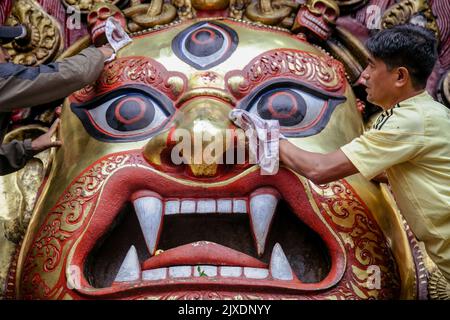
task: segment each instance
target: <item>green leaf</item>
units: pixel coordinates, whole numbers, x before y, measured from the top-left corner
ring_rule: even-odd
[[[207,277],[207,275],[204,271],[200,269],[200,266],[197,266],[197,270],[200,276]]]

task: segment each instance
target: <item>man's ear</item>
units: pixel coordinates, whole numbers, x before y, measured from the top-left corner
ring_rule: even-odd
[[[403,87],[408,84],[408,83],[410,80],[410,75],[408,69],[404,67],[398,67],[397,70],[397,78],[395,82],[395,86],[398,87]]]

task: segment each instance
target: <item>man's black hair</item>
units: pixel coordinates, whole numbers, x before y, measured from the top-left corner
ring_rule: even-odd
[[[366,46],[373,57],[379,59],[385,63],[389,70],[398,67],[404,67],[408,69],[414,88],[420,89],[425,87],[428,78],[432,72],[434,66],[437,59],[437,42],[434,33],[422,27],[410,24],[404,24],[383,30],[368,39]]]

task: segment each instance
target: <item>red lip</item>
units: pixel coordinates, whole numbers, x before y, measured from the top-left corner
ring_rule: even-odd
[[[87,217],[88,224],[79,232],[80,238],[69,263],[78,267],[83,270],[89,254],[103,235],[107,233],[123,204],[128,201],[140,190],[149,190],[166,198],[181,197],[186,198],[191,197],[195,198],[199,196],[216,198],[231,197],[246,197],[258,188],[269,187],[278,190],[284,199],[293,209],[294,214],[305,224],[319,235],[328,249],[331,262],[331,268],[327,276],[318,283],[303,283],[295,277],[290,281],[272,280],[269,275],[268,279],[255,281],[245,279],[243,275],[237,279],[206,279],[202,277],[179,281],[168,279],[151,282],[143,281],[116,284],[107,288],[93,288],[83,275],[81,282],[82,287],[76,291],[83,295],[110,298],[134,295],[143,290],[147,291],[162,290],[169,287],[183,288],[187,285],[200,284],[207,287],[219,285],[224,288],[238,284],[240,287],[255,290],[259,290],[264,287],[269,287],[276,291],[285,290],[296,292],[323,290],[337,283],[343,276],[346,265],[346,257],[342,245],[338,240],[337,236],[330,232],[330,228],[322,222],[312,208],[303,186],[295,175],[289,171],[281,169],[275,179],[273,176],[261,176],[257,170],[231,182],[225,185],[216,184],[209,187],[197,186],[187,182],[183,184],[163,177],[151,170],[138,166],[130,166],[121,170],[117,170],[110,176],[102,189],[102,196],[96,201],[97,206],[93,213],[91,218]],[[173,249],[174,254],[162,254],[161,257],[156,256],[143,263],[144,269],[157,266],[174,265],[173,256],[180,258],[179,263],[191,262],[224,265],[234,265],[238,263],[242,266],[265,267],[264,263],[253,258],[221,246],[215,245],[204,247],[192,252],[182,253],[182,249],[178,248]],[[221,258],[225,253],[228,258]]]

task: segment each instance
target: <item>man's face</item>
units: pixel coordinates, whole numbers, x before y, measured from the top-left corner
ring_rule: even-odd
[[[398,78],[397,76],[396,69],[389,70],[386,64],[382,60],[371,57],[368,60],[368,65],[362,74],[362,78],[365,80],[364,85],[366,86],[367,98],[368,101],[385,109],[391,108],[391,101],[395,94],[395,83]]]
[[[6,50],[2,47],[0,47],[0,63],[5,63],[9,61],[10,57]]]

